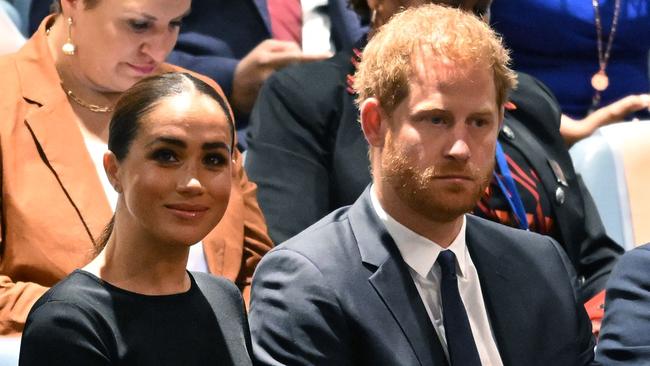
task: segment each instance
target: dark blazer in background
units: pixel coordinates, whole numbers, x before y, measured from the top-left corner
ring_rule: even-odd
[[[630,251],[622,257],[612,273],[607,285],[605,308],[605,316],[603,320],[596,356],[596,361],[601,364],[609,366],[630,365],[650,365],[650,244],[646,244]]]
[[[192,0],[192,13],[184,21],[175,49],[168,58],[169,62],[206,75],[217,81],[222,87],[227,96],[231,95],[234,72],[238,62],[256,46],[266,39],[272,38],[269,15],[266,0]],[[350,47],[363,33],[360,21],[354,12],[346,7],[347,0],[328,0],[327,12],[331,21],[331,35],[337,50],[346,47]],[[235,111],[238,133],[239,147],[243,150],[247,148],[246,131],[248,124],[248,115]]]
[[[267,220],[270,235],[277,244],[287,240],[335,209],[353,203],[370,181],[368,147],[358,122],[358,110],[354,103],[354,96],[347,92],[346,76],[355,72],[350,60],[352,51],[339,53],[329,60],[286,68],[271,76],[262,89],[252,113],[248,134],[248,150],[245,170],[258,185],[258,200]],[[538,174],[544,189],[551,203],[558,234],[556,239],[563,246],[581,278],[583,299],[587,300],[604,288],[607,277],[619,256],[624,251],[606,233],[594,204],[580,177],[576,176],[570,157],[559,132],[560,112],[557,102],[547,88],[534,78],[520,72],[518,89],[510,96],[518,108],[505,114],[505,124],[513,133],[508,136],[500,133],[499,142],[512,146],[528,159],[531,166]],[[549,158],[558,162],[568,183],[566,187],[558,182],[548,162]],[[563,200],[555,199],[559,187],[563,193]],[[538,141],[538,150],[533,147],[534,140]]]
[[[447,365],[446,359],[436,333],[405,263],[392,239],[372,208],[369,189],[351,206],[337,210],[294,238],[272,250],[261,261],[254,276],[251,307],[249,318],[255,360],[260,365]],[[572,267],[562,249],[550,238],[498,224],[468,214],[466,237],[469,252],[478,272],[487,312],[501,358],[506,366],[536,365],[573,366],[589,364],[593,359],[593,339],[589,320],[572,284],[575,279]]]
[[[217,81],[227,95],[231,94],[233,73],[238,62],[256,46],[266,39],[272,38],[269,15],[266,0],[192,0],[192,12],[184,21],[175,49],[169,57],[169,62],[206,75]],[[327,12],[331,21],[331,33],[336,49],[349,48],[363,33],[359,19],[353,11],[347,8],[347,0],[328,0]]]

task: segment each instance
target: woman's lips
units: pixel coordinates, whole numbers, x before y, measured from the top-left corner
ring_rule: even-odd
[[[137,72],[145,75],[149,74],[153,72],[155,68],[155,65],[136,65],[129,63],[128,64],[129,66]]]
[[[200,217],[207,212],[209,208],[206,206],[201,205],[179,204],[169,204],[164,206],[171,211],[175,216],[185,219],[195,219]]]

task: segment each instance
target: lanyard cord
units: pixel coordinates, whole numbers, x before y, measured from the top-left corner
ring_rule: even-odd
[[[498,184],[510,207],[515,216],[519,228],[526,230],[529,230],[528,222],[522,199],[520,196],[509,168],[501,144],[497,140],[496,151],[496,162],[500,175],[494,170],[493,175]]]

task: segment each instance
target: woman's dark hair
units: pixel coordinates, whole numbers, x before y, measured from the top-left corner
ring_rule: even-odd
[[[212,87],[203,81],[187,73],[172,72],[145,78],[136,83],[121,96],[116,104],[114,113],[110,121],[109,130],[108,148],[116,157],[118,161],[123,160],[128,153],[130,146],[136,135],[142,119],[165,98],[191,92],[195,92],[208,96],[217,102],[226,116],[230,128],[231,142],[231,154],[234,150],[234,125],[228,104],[222,96]]]
[[[158,105],[163,99],[186,93],[199,93],[210,97],[218,103],[226,116],[229,125],[231,141],[231,155],[235,149],[234,142],[234,136],[235,130],[230,109],[224,98],[212,87],[203,81],[187,73],[172,72],[144,78],[135,84],[122,95],[115,106],[115,110],[110,122],[109,129],[108,149],[115,155],[118,161],[122,161],[128,154],[131,145],[138,131],[142,119]],[[110,221],[96,241],[94,250],[96,256],[105,247],[113,229],[114,221],[114,215]]]

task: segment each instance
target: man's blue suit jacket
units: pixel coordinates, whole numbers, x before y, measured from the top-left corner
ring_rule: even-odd
[[[605,313],[596,354],[596,361],[600,364],[609,366],[632,365],[650,365],[650,243],[636,248],[627,253],[621,258],[612,272],[607,285],[606,292]]]
[[[254,359],[261,365],[444,365],[448,362],[406,265],[392,239],[374,212],[368,188],[352,206],[337,210],[300,234],[269,252],[258,265],[253,281],[251,308],[249,318],[253,340]],[[486,307],[499,352],[505,365],[576,366],[593,362],[593,339],[589,320],[573,286],[575,279],[571,265],[563,251],[551,238],[501,225],[468,215],[466,234],[468,249],[478,271]]]

